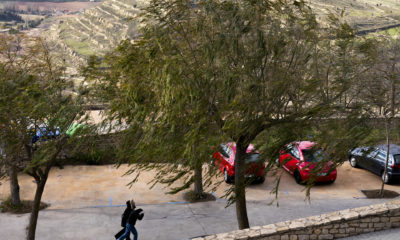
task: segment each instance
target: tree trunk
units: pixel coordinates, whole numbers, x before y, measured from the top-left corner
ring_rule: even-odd
[[[202,177],[202,166],[201,162],[197,161],[195,166],[194,173],[194,192],[196,195],[197,196],[202,196],[204,191],[203,192]]]
[[[35,178],[37,186],[31,214],[27,231],[27,240],[34,240],[36,231],[37,223],[39,212],[41,200],[48,177],[51,168],[54,164],[58,155],[60,152],[64,143],[65,136],[62,136],[57,145],[57,148],[55,152],[47,164],[44,171],[43,171],[39,168],[35,170],[34,169],[35,173],[31,175]]]
[[[33,240],[35,239],[35,235],[38,217],[41,199],[43,194],[48,175],[48,173],[46,173],[40,180],[37,184],[34,201],[31,214],[27,232],[27,240]]]
[[[249,223],[247,213],[246,201],[245,190],[245,178],[244,173],[245,165],[245,161],[247,145],[246,145],[238,141],[236,146],[235,165],[235,188],[236,212],[238,224],[239,229],[244,229],[249,228]]]
[[[386,176],[388,166],[389,158],[390,143],[389,138],[389,131],[391,124],[391,119],[393,119],[395,115],[395,100],[396,92],[395,77],[391,77],[391,87],[390,106],[390,115],[388,119],[387,117],[385,122],[386,132],[386,142],[387,146],[385,166],[383,176]],[[382,198],[384,197],[384,186],[385,184],[383,178],[382,180],[382,184],[380,192],[381,199]],[[394,73],[394,66],[396,65],[392,65],[392,70]]]
[[[20,189],[18,181],[18,170],[16,166],[12,165],[11,164],[8,168],[8,173],[10,180],[10,193],[11,203],[13,206],[17,206],[21,205],[20,194]]]
[[[387,146],[386,157],[385,166],[383,174],[383,176],[386,176],[388,166],[389,158],[390,143],[389,142],[389,119],[386,119],[385,123],[386,131],[386,142]],[[384,188],[385,182],[383,178],[382,179],[382,184],[380,192],[381,199],[382,198],[384,197]]]

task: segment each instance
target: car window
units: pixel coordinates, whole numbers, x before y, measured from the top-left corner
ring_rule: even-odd
[[[369,150],[369,154],[368,152],[367,157],[372,158],[377,158],[377,154],[379,153],[379,150],[375,149],[371,150]]]
[[[288,144],[284,147],[285,149],[285,153],[290,153],[290,152],[293,147],[293,145],[292,144]]]
[[[219,146],[221,147],[220,152],[223,156],[228,158],[229,156],[227,149],[228,151],[228,147],[226,145],[222,144]]]
[[[246,164],[247,163],[259,162],[260,160],[260,154],[258,153],[249,153],[251,154],[247,154],[247,156],[245,160]]]
[[[232,155],[232,148],[229,146],[226,147],[227,150],[226,151],[228,155],[228,157]]]
[[[381,151],[379,151],[376,156],[375,158],[380,161],[386,161],[386,153],[385,153]]]
[[[360,156],[366,156],[371,153],[371,148],[369,147],[362,147],[355,149],[353,153]]]
[[[303,151],[302,149],[303,156],[306,162],[319,162],[323,161],[326,157],[322,150],[322,149],[315,150],[313,149],[304,149]]]
[[[395,163],[393,164],[399,165],[400,163],[400,154],[395,155],[393,156],[394,158]]]
[[[298,159],[300,159],[300,155],[299,151],[297,147],[291,144],[289,145],[287,145],[288,153],[294,157]]]

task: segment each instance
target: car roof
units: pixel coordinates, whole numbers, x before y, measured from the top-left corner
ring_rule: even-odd
[[[301,149],[310,149],[316,144],[315,142],[307,141],[298,141],[300,142],[296,142],[296,145]]]
[[[389,149],[389,153],[394,155],[396,154],[400,154],[400,146],[395,144],[390,144]],[[377,148],[384,151],[385,153],[387,149],[387,145],[385,144],[380,144],[382,145],[377,145],[376,148]]]

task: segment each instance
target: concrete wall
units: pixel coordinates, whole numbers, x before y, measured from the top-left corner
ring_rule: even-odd
[[[232,240],[236,239],[245,240],[315,240],[334,239],[392,228],[400,227],[400,200],[353,209],[349,209],[316,216],[288,221],[262,226],[258,226],[247,229],[218,234],[194,239],[195,240],[212,240],[217,239]]]

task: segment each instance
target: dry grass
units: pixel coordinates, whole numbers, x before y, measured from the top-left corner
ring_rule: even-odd
[[[183,197],[185,201],[192,203],[197,202],[215,201],[216,199],[212,194],[208,193],[204,193],[200,195],[194,193],[194,191],[188,191],[190,192],[185,192]]]
[[[5,200],[6,201],[1,202],[0,208],[1,212],[6,212],[10,213],[19,214],[29,213],[32,211],[33,201],[31,200],[24,200],[20,201],[23,203],[21,205],[17,206],[12,205],[11,202],[10,197]],[[40,210],[47,208],[47,207],[51,205],[48,204],[43,202],[41,202],[40,206]]]
[[[0,8],[5,5],[15,4],[19,9],[25,11],[29,8],[34,9],[38,9],[41,11],[73,11],[71,12],[77,11],[91,7],[97,6],[101,2],[64,2],[60,3],[50,2],[20,2],[16,1],[16,2],[5,1],[0,3]]]

